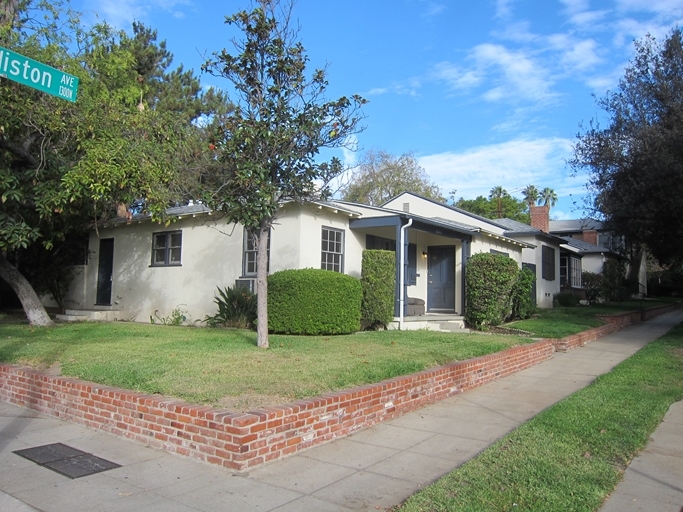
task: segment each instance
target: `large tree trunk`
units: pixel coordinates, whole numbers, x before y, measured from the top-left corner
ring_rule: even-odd
[[[266,221],[263,220],[260,227],[257,244],[257,343],[258,347],[265,348],[269,348],[268,333],[267,285],[268,265],[268,248],[269,228]]]
[[[11,264],[7,260],[0,252],[0,277],[8,283],[15,292],[21,302],[30,324],[34,326],[53,326],[54,322],[50,318],[36,293],[31,285],[21,273]]]
[[[16,16],[18,5],[18,0],[5,0],[2,2],[0,2],[0,29],[7,25],[7,28],[11,30],[13,27]]]

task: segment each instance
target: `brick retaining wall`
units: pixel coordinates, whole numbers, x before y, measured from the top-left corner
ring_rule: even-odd
[[[611,321],[607,325],[561,340],[544,340],[507,349],[501,352],[450,364],[364,386],[285,404],[244,413],[191,404],[157,395],[149,395],[48,374],[40,371],[8,364],[0,364],[0,400],[39,411],[48,415],[135,440],[142,444],[233,469],[242,470],[276,459],[390,419],[428,404],[501,378],[549,359],[555,350],[567,350],[584,344],[635,322],[635,316],[628,314]]]

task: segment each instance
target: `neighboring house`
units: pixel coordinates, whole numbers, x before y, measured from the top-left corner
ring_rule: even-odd
[[[294,202],[283,204],[271,229],[269,272],[297,268],[321,268],[360,277],[363,249],[388,249],[396,253],[396,317],[401,320],[409,313],[464,315],[466,262],[473,253],[490,252],[506,254],[518,264],[536,265],[540,284],[538,288],[539,306],[550,306],[546,297],[559,289],[559,245],[553,236],[538,232],[523,233],[519,226],[505,225],[414,194],[403,193],[380,207],[336,201],[299,204]],[[256,256],[251,240],[240,225],[227,223],[225,219],[200,204],[169,209],[177,220],[166,226],[155,223],[143,214],[91,233],[89,261],[73,284],[68,298],[76,313],[98,311],[102,318],[148,322],[156,316],[164,319],[176,308],[181,308],[191,322],[216,313],[214,298],[216,287],[255,286]],[[423,303],[422,309],[408,308],[417,301]]]
[[[608,259],[617,259],[626,262],[627,268],[634,263],[637,267],[636,271],[638,279],[639,294],[647,295],[647,268],[645,255],[641,254],[640,260],[633,262],[626,256],[626,245],[623,237],[615,235],[605,227],[604,223],[593,218],[582,219],[549,221],[549,232],[567,239],[567,261],[570,266],[572,254],[581,256],[583,270],[602,274],[603,263]],[[567,284],[571,287],[571,279]]]
[[[561,291],[561,285],[562,271],[561,246],[565,241],[560,237],[548,233],[538,228],[510,219],[498,219],[493,222],[506,227],[506,236],[526,242],[533,246],[524,248],[522,252],[523,266],[533,271],[537,277],[534,291],[537,307],[552,308],[554,296]]]

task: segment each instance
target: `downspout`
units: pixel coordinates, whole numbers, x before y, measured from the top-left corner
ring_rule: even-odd
[[[404,248],[406,230],[412,225],[413,219],[409,218],[407,224],[401,227],[400,240],[400,248],[401,260],[399,286],[399,330],[403,331],[404,323],[404,315],[405,293],[405,258],[406,256]]]

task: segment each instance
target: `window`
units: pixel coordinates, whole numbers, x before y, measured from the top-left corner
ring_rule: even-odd
[[[152,266],[179,266],[181,263],[182,231],[172,231],[168,232],[153,233]]]
[[[338,272],[343,272],[343,261],[344,231],[332,228],[322,227],[322,247],[321,268],[325,270],[330,270]]]
[[[492,254],[496,254],[505,256],[509,258],[509,253],[504,252],[492,249],[490,249],[490,253]]]
[[[243,254],[243,265],[242,276],[253,276],[257,274],[257,247],[251,231],[244,229]],[[268,252],[268,271],[269,269],[271,234],[269,231],[267,250]]]
[[[552,281],[555,280],[555,249],[547,246],[542,246],[542,277],[543,279]]]
[[[570,275],[571,285],[574,288],[582,288],[582,270],[581,259],[572,257],[570,258],[571,266],[571,271]]]

